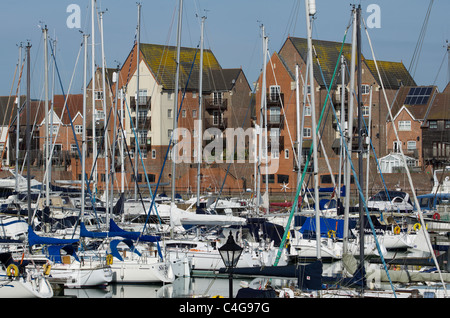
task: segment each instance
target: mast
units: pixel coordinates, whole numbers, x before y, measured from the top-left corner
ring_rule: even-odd
[[[311,101],[311,110],[313,146],[313,169],[315,192],[315,210],[316,230],[317,252],[317,257],[320,261],[321,257],[321,242],[320,215],[319,198],[318,187],[319,183],[318,168],[317,139],[316,124],[315,93],[314,84],[314,76],[312,52],[312,35],[310,21],[310,17],[312,17],[316,14],[315,1],[313,0],[305,0],[306,14],[307,37],[308,49],[308,58],[310,67],[309,72],[309,80]]]
[[[19,156],[19,151],[20,133],[19,135],[20,129],[20,109],[21,105],[20,96],[21,98],[20,91],[20,85],[21,81],[19,79],[18,84],[18,86],[17,91],[18,91],[16,103],[17,102],[16,134],[16,149],[15,170],[15,191],[19,193],[19,181],[18,176],[19,172],[18,170],[19,162],[18,164]],[[22,42],[19,47],[19,68],[21,67],[22,59],[22,47],[23,49]]]
[[[93,168],[93,198],[95,203],[95,199],[97,190],[97,165],[95,164],[97,155],[96,127],[96,118],[95,95],[96,80],[95,51],[95,10],[96,0],[91,0],[91,26],[92,30],[91,39],[92,61],[91,69],[92,73],[92,134],[93,156],[92,160]]]
[[[362,103],[361,80],[362,70],[361,66],[362,62],[361,45],[361,7],[359,4],[356,11],[357,33],[357,48],[358,64],[357,73],[358,81],[357,79],[358,91],[357,101],[358,103],[358,177],[361,188],[364,184],[363,179],[364,176],[363,171],[363,162],[362,158],[364,150],[362,141],[364,133],[363,119],[362,114],[362,109],[361,105]],[[359,219],[360,229],[359,233],[360,239],[360,263],[359,265],[362,270],[364,264],[364,220],[363,193],[359,197]],[[362,293],[364,289],[364,283],[362,286]]]
[[[45,96],[45,139],[44,144],[45,166],[47,171],[49,168],[49,144],[48,140],[49,132],[48,128],[49,128],[48,118],[49,106],[49,99],[48,76],[48,30],[46,25],[43,29],[44,37],[44,74]],[[46,198],[46,205],[48,208],[50,202],[49,193],[49,177],[48,172],[44,173],[45,178],[44,180],[45,184]]]
[[[81,217],[83,220],[85,208],[85,190],[86,168],[85,169],[86,162],[86,154],[87,150],[86,139],[86,119],[87,111],[86,113],[87,83],[86,85],[87,77],[87,49],[88,39],[89,35],[83,33],[84,51],[84,60],[83,83],[83,114],[82,145],[82,161],[81,159],[82,167],[81,190]]]
[[[28,224],[32,227],[32,220],[31,197],[31,180],[30,161],[30,157],[29,153],[31,144],[30,118],[30,97],[31,99],[30,92],[30,53],[31,45],[29,42],[26,47],[27,61],[27,89],[26,112],[26,145],[28,154],[26,159],[27,169],[27,197],[28,219]]]
[[[261,201],[260,189],[261,183],[261,160],[263,152],[263,130],[266,126],[266,115],[265,111],[266,107],[266,72],[267,56],[266,52],[267,48],[267,38],[265,34],[265,29],[264,25],[261,25],[262,32],[263,46],[262,50],[263,52],[263,70],[261,90],[260,115],[260,126],[258,130],[259,136],[259,151],[257,173],[257,186],[256,197],[257,195],[256,207],[257,215],[259,212]],[[266,163],[266,168],[267,166],[268,157],[267,150],[267,133],[265,137],[266,142],[264,142],[265,147]],[[268,181],[266,175],[266,186],[268,186]]]
[[[103,96],[102,100],[103,106],[103,111],[105,115],[104,122],[104,154],[105,176],[104,188],[107,218],[107,224],[109,224],[110,210],[109,212],[110,207],[109,200],[109,171],[108,148],[108,131],[106,115],[107,114],[106,97],[106,84],[105,57],[104,48],[103,25],[103,16],[104,12],[100,12],[100,29],[101,43],[102,65],[102,88]]]
[[[340,212],[341,203],[340,205],[341,200],[342,174],[341,172],[344,152],[343,146],[345,130],[346,125],[345,124],[345,97],[346,93],[345,80],[345,59],[343,55],[341,57],[341,88],[340,103],[341,101],[340,120],[341,129],[340,148],[339,167],[338,180],[337,203],[337,208]],[[345,168],[344,170],[344,176],[345,174]],[[347,186],[346,189],[347,191]]]
[[[112,179],[110,198],[110,204],[111,214],[113,211],[113,201],[114,191],[115,169],[115,155],[117,136],[117,123],[118,93],[119,79],[120,65],[117,66],[117,71],[113,73],[113,83],[115,83],[114,111],[113,113],[114,119],[113,126],[113,133],[112,152],[111,175],[111,181]]]
[[[139,113],[140,95],[139,90],[140,66],[139,68],[140,60],[140,25],[141,9],[141,5],[142,4],[138,3],[138,14],[137,37],[137,59],[136,66],[137,70],[136,89],[136,93],[135,97],[136,103],[136,114],[135,131],[137,138],[138,142],[136,143],[134,160],[135,164],[135,180],[139,180],[138,179],[138,173],[139,159],[138,161],[139,155],[139,147],[140,149],[139,140],[139,132],[138,128],[139,118]],[[135,183],[135,195],[134,199],[137,200],[137,192],[138,186],[137,181]]]
[[[177,50],[176,71],[174,93],[175,97],[174,100],[173,121],[172,140],[173,144],[172,151],[172,162],[171,193],[171,200],[173,204],[175,201],[176,164],[176,160],[177,152],[175,147],[177,140],[177,135],[176,133],[178,121],[178,100],[179,80],[180,58],[181,40],[182,14],[183,0],[179,0],[179,14],[178,18],[177,39]]]
[[[200,60],[199,83],[199,114],[198,127],[197,136],[198,140],[197,147],[197,202],[197,210],[200,205],[200,191],[201,173],[202,151],[202,110],[202,89],[203,67],[203,54],[204,46],[203,48],[204,36],[204,24],[206,17],[203,15],[201,23],[201,41]]]
[[[348,222],[350,203],[350,193],[351,158],[352,151],[353,119],[354,89],[355,85],[356,52],[356,11],[353,6],[353,15],[352,48],[351,58],[350,75],[349,96],[348,119],[347,141],[348,145],[348,155],[346,159],[346,173],[345,177],[346,191],[345,201],[344,222],[343,245],[343,253],[346,254],[348,250],[348,241],[349,235],[348,230],[349,222]]]
[[[296,86],[296,122],[297,130],[296,128],[297,140],[297,163],[298,167],[297,176],[297,187],[299,187],[301,166],[301,151],[302,147],[301,143],[300,124],[300,107],[299,86],[299,68],[298,64],[296,64],[295,68],[296,74],[295,72]],[[299,211],[298,210],[298,203],[295,207],[295,212]],[[302,115],[304,115],[303,112]]]
[[[55,80],[56,58],[56,48],[57,42],[56,37],[53,41],[53,46],[52,55],[53,59],[52,80],[52,93],[51,106],[49,124],[49,130],[51,133],[49,136],[49,144],[51,148],[53,144],[53,118],[54,106],[55,84]],[[53,154],[50,150],[49,157],[49,167],[47,172],[48,176],[49,183],[51,184],[52,178],[52,158]]]

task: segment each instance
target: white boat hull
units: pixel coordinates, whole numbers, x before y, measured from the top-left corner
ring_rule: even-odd
[[[168,262],[143,263],[138,261],[119,261],[115,259],[111,267],[113,274],[112,282],[115,283],[172,283],[175,278],[171,264]]]
[[[53,297],[53,290],[49,282],[44,277],[32,278],[28,278],[28,279],[21,277],[10,279],[2,275],[0,282],[0,298],[49,298]]]

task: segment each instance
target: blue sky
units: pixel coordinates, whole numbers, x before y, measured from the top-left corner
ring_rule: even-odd
[[[223,68],[242,67],[251,85],[256,80],[260,72],[262,64],[260,24],[264,24],[268,36],[270,53],[278,51],[288,36],[306,37],[306,29],[304,0],[281,0],[276,2],[272,0],[184,0],[182,46],[196,47],[200,40],[200,17],[206,14],[205,35],[205,47],[212,50]],[[57,60],[65,92],[68,92],[71,76],[75,74],[71,93],[81,93],[82,79],[82,53],[76,67],[76,60],[82,40],[81,31],[91,34],[90,17],[90,0],[14,0],[2,1],[0,20],[3,25],[0,67],[0,95],[9,96],[18,58],[18,44],[31,42],[32,94],[33,98],[43,98],[43,47],[42,26],[47,25],[51,37],[57,39]],[[376,4],[380,9],[381,28],[368,29],[377,60],[400,61],[409,67],[429,4],[429,0],[365,0],[358,1],[344,0],[316,0],[317,11],[313,38],[341,42],[350,18],[352,4],[361,4],[364,20],[368,19],[373,12],[365,12],[369,4]],[[446,40],[450,40],[450,0],[435,0],[432,9],[423,45],[414,76],[418,85],[428,85],[436,83],[441,91],[448,82],[448,65],[446,51]],[[104,13],[105,54],[108,67],[116,67],[118,63],[123,63],[132,47],[137,23],[137,6],[135,0],[97,0],[97,7]],[[141,42],[172,45],[176,45],[176,40],[178,0],[142,0]],[[71,13],[65,12],[71,3],[80,6],[81,29],[68,28],[66,21]],[[366,36],[363,31],[363,53],[368,59],[372,59]],[[100,35],[96,32],[96,63],[100,65]],[[17,74],[13,90],[14,96],[18,76]],[[20,92],[25,93],[25,84]],[[58,85],[56,93],[61,94]]]

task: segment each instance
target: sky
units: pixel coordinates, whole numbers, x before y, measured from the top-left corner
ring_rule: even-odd
[[[251,86],[257,80],[262,68],[262,47],[261,24],[269,38],[269,55],[279,51],[288,36],[306,37],[305,0],[192,0],[183,0],[181,46],[196,47],[200,44],[201,17],[206,15],[204,47],[212,51],[223,68],[242,68]],[[81,93],[83,67],[82,32],[91,34],[91,0],[3,0],[0,15],[1,31],[0,96],[15,95],[19,74],[16,70],[20,45],[31,44],[31,93],[33,98],[43,99],[44,86],[43,27],[47,26],[50,38],[56,39],[56,59],[61,81],[57,80],[55,93]],[[409,69],[419,39],[429,5],[431,0],[316,0],[317,11],[314,22],[313,39],[341,42],[350,22],[352,5],[361,5],[363,18],[366,23],[378,22],[367,29],[376,59],[403,63]],[[450,40],[450,0],[434,0],[422,45],[412,75],[418,85],[437,85],[442,92],[449,80],[449,71],[446,40]],[[125,61],[132,48],[137,26],[137,0],[96,0],[97,11],[103,12],[105,58],[107,67],[114,68]],[[176,46],[179,0],[141,0],[141,42]],[[373,59],[365,30],[362,30],[362,52],[367,59]],[[96,23],[96,64],[101,66],[101,45],[98,25]],[[24,73],[22,77],[21,93],[26,94]],[[72,10],[74,6],[80,8],[79,15]],[[345,42],[350,43],[350,34]],[[79,21],[79,26],[73,23]]]

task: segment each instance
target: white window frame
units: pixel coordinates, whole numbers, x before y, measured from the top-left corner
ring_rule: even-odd
[[[157,150],[153,149],[151,151],[151,157],[152,159],[156,159],[156,151]]]
[[[75,133],[78,134],[82,134],[83,128],[83,126],[81,125],[75,125],[74,130],[75,128]]]
[[[407,141],[407,150],[414,150],[418,149],[416,147],[416,141]]]
[[[398,124],[398,130],[401,131],[411,131],[411,121],[399,121]]]
[[[363,84],[362,83],[361,88],[362,95],[368,95],[370,92],[370,85],[366,84]]]
[[[303,130],[303,137],[306,138],[312,138],[312,131],[310,127],[304,127]]]

